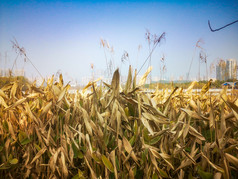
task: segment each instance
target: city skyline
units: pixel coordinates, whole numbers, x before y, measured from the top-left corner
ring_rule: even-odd
[[[235,59],[229,59],[223,60],[221,59],[216,66],[216,79],[219,80],[223,81],[228,80],[236,80],[237,78],[237,60]]]

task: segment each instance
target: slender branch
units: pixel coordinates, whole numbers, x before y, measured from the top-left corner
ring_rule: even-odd
[[[44,81],[44,79],[43,76],[41,74],[34,64],[32,62],[27,56],[24,48],[23,47],[21,48],[18,43],[16,39],[14,37],[15,42],[13,41],[11,41],[13,45],[13,49],[14,49],[17,51],[15,52],[19,54],[17,55],[24,55],[25,59],[25,61],[28,60],[31,64],[41,77]],[[19,56],[17,56],[13,65],[12,70],[14,66],[14,64],[15,64],[18,57]]]
[[[157,45],[159,44],[161,40],[165,38],[165,33],[164,31],[158,39],[157,38],[155,44],[150,52],[149,56],[148,56],[139,70],[137,74],[138,75],[141,70],[146,63],[150,58]]]
[[[189,80],[189,77],[191,68],[193,61],[196,51],[197,46],[195,46],[195,47],[192,58],[189,68],[189,70],[187,76],[187,80]]]
[[[159,43],[155,44],[154,48],[152,49],[149,55],[146,59],[143,64],[139,70],[137,74],[139,74],[139,73],[143,67],[150,58],[154,50],[158,44]]]
[[[14,61],[13,65],[11,69],[12,72],[15,65],[19,55],[19,54],[18,52],[17,56]]]
[[[105,48],[103,46],[104,50],[104,55],[106,60],[107,72],[108,78],[110,76],[109,67],[107,60],[107,56],[105,50]]]
[[[217,29],[212,29],[210,23],[209,19],[208,21],[208,24],[211,31],[213,32],[218,31],[231,25],[238,22],[238,20],[235,21],[225,25],[225,26],[222,27]]]
[[[27,59],[38,73],[41,77],[44,81],[44,78],[37,68],[36,67],[32,62],[27,56],[25,56]]]

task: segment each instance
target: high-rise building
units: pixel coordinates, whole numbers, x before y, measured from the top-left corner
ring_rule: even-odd
[[[229,59],[225,61],[224,60],[220,60],[217,65],[216,68],[216,79],[218,80],[222,80],[222,81],[226,80],[230,80],[238,78],[237,77],[237,63],[235,59]]]
[[[224,80],[232,79],[236,79],[237,73],[237,63],[235,59],[230,59],[226,61],[226,71],[227,75],[226,73],[226,79]]]

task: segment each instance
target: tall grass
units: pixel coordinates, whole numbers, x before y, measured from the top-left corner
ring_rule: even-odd
[[[47,86],[38,87],[33,84],[28,84],[26,89],[22,91],[23,85],[16,80],[0,88],[0,178],[141,178],[214,178],[238,178],[238,107],[237,92],[233,91],[229,96],[224,88],[218,96],[209,95],[209,84],[204,85],[202,92],[198,94],[191,93],[195,83],[192,83],[185,93],[182,88],[172,87],[171,92],[167,90],[156,90],[152,94],[144,92],[142,88],[151,69],[146,72],[138,83],[135,80],[131,67],[128,73],[128,78],[124,89],[121,88],[119,70],[114,72],[111,84],[100,82],[100,85],[96,85],[96,81],[91,82],[85,87],[83,92],[78,92],[72,94],[68,92],[70,85],[64,84],[62,74],[57,81],[53,77],[47,81]],[[87,90],[91,90],[89,94],[83,93]]]

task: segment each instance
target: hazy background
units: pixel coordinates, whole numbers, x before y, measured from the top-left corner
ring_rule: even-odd
[[[213,28],[218,28],[238,19],[238,1],[232,1],[149,1],[72,1],[68,2],[64,1],[10,1],[0,0],[0,64],[1,68],[11,67],[17,55],[12,48],[11,40],[17,39],[19,45],[24,47],[29,58],[38,69],[43,76],[47,77],[60,71],[67,80],[82,82],[83,78],[90,78],[92,71],[89,64],[94,64],[94,73],[100,75],[106,70],[106,64],[103,47],[100,44],[100,38],[107,40],[114,50],[114,54],[106,51],[108,58],[113,57],[115,66],[121,68],[122,75],[126,75],[128,70],[129,60],[122,64],[121,59],[124,51],[128,51],[130,63],[134,68],[141,67],[149,53],[148,44],[145,38],[146,28],[153,34],[160,35],[166,31],[166,40],[162,41],[161,45],[156,48],[152,56],[153,77],[159,77],[161,64],[160,60],[164,54],[165,59],[166,71],[164,78],[170,80],[174,80],[186,77],[193,54],[196,43],[201,37],[204,42],[203,47],[207,54],[208,66],[219,58],[227,59],[231,58],[238,59],[238,23],[217,32],[211,32],[208,26],[209,19]],[[17,58],[17,68],[24,68],[27,77],[33,78],[40,77],[35,70],[28,62],[24,62],[23,58]],[[198,71],[199,49],[194,57],[191,72],[190,79],[194,79],[198,77]],[[205,63],[201,64],[201,76],[205,76]],[[141,73],[145,72],[148,65],[145,65]],[[143,46],[138,53],[138,45]],[[210,77],[215,76],[210,73]]]

